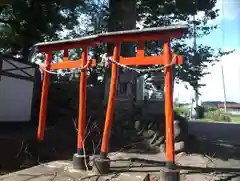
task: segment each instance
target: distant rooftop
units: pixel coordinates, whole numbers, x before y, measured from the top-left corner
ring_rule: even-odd
[[[240,108],[240,104],[236,103],[238,104],[226,104],[226,107],[229,108],[235,109]],[[224,104],[217,104],[217,107],[220,108],[224,108],[225,107]]]

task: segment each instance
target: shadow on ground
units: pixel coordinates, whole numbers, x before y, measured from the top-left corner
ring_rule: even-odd
[[[21,169],[30,166],[49,161],[57,160],[62,159],[70,159],[76,149],[76,132],[74,128],[65,124],[59,124],[57,128],[50,127],[46,129],[44,141],[41,143],[37,142],[36,137],[37,130],[36,129],[36,125],[14,123],[12,124],[0,124],[0,142],[1,146],[0,153],[0,174],[3,174]]]
[[[46,138],[44,142],[40,144],[36,142],[36,125],[25,126],[27,125],[18,126],[17,124],[7,126],[2,124],[0,126],[0,142],[1,146],[0,153],[0,170],[2,174],[18,170],[29,165],[24,165],[27,158],[34,160],[29,166],[45,162],[59,160],[66,160],[71,159],[73,154],[76,150],[76,129],[71,121],[67,124],[63,122],[59,122],[54,128],[50,126],[46,132]],[[236,160],[240,160],[240,146],[237,144],[240,132],[240,125],[226,124],[221,124],[201,123],[196,122],[190,123],[190,127],[194,133],[195,132],[198,139],[189,139],[189,153],[192,153],[204,155],[225,161],[229,161],[231,159]],[[222,168],[213,168],[186,166],[178,166],[179,169],[184,170],[188,170],[187,174],[220,172],[230,174],[232,175],[218,181],[226,181],[234,178],[240,176],[240,161],[239,163],[239,169],[235,168],[226,168],[216,165]],[[135,158],[130,161],[142,163],[141,169],[139,165],[139,170],[135,167],[134,172],[141,171],[145,163],[149,169],[151,164],[151,172],[157,172],[160,170],[155,167],[164,166],[165,162],[159,162]],[[129,148],[141,149],[146,153],[146,149],[144,150],[144,144],[139,147],[139,145],[130,144],[124,148],[129,151]],[[126,151],[118,149],[123,147],[120,142],[115,145],[110,146],[116,148],[111,151]],[[113,170],[124,170],[114,167]],[[99,147],[94,151],[99,152]]]
[[[111,171],[115,173],[130,172],[142,172],[155,173],[159,173],[159,167],[165,167],[167,163],[163,162],[154,160],[143,159],[137,158],[133,158],[129,159],[119,159],[111,161],[113,162],[130,162],[132,166],[126,167],[126,165],[113,167],[112,166]],[[177,164],[176,169],[188,171],[183,174],[185,175],[198,174],[211,174],[209,173],[219,174],[223,175],[224,174],[228,174],[219,178],[215,181],[225,181],[234,180],[236,177],[238,181],[239,180],[240,174],[240,168],[226,168],[206,167],[186,166],[182,166],[178,165]]]
[[[61,120],[53,126],[49,125],[45,132],[45,137],[43,142],[38,142],[36,138],[37,130],[36,125],[25,124],[21,123],[4,124],[0,124],[0,143],[1,147],[0,152],[0,175],[15,171],[42,163],[58,160],[70,160],[77,149],[76,147],[77,143],[77,134],[76,125],[73,124],[73,121],[66,119],[66,121]],[[124,147],[125,143],[120,140],[111,143],[111,151],[119,151],[123,152],[127,150],[135,148],[135,150],[145,150],[142,152],[146,152],[144,144],[135,143],[131,143]],[[91,134],[88,138],[92,141],[87,141],[88,145],[86,145],[86,151],[92,155],[93,153],[98,154],[100,150],[100,145],[101,135],[97,135],[97,141],[96,139],[93,145]],[[92,134],[98,134],[97,131],[95,132],[92,131]],[[96,135],[93,135],[95,139]],[[128,139],[123,141],[129,141]]]
[[[202,122],[204,123],[198,122],[190,122],[189,124],[190,132],[191,132],[196,135],[191,139],[189,141],[189,146],[188,150],[190,153],[194,153],[198,154],[207,155],[210,157],[216,158],[225,161],[229,161],[229,159],[238,160],[240,161],[240,144],[239,140],[240,136],[240,124],[222,123],[212,123]]]
[[[206,138],[198,138],[198,140],[191,144],[190,149],[189,147],[188,153],[191,153],[200,154],[204,156],[207,156],[225,161],[229,161],[229,159],[238,160],[240,161],[240,147],[239,145],[235,145],[230,142],[221,140],[218,140],[212,141]]]

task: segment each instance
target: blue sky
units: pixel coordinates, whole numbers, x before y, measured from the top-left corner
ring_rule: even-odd
[[[222,48],[228,50],[235,49],[235,52],[227,56],[223,57],[219,63],[212,67],[209,67],[209,71],[211,74],[206,76],[202,78],[201,82],[206,84],[206,86],[200,89],[202,95],[200,98],[201,101],[212,100],[218,101],[216,100],[224,101],[223,90],[223,86],[221,76],[221,65],[223,65],[225,79],[227,100],[240,102],[240,1],[238,0],[223,0],[218,0],[215,8],[220,9],[219,16],[218,18],[210,23],[216,24],[220,27],[209,35],[200,40],[198,38],[197,42],[202,44],[211,46],[214,48]],[[174,97],[178,97],[179,101],[184,102],[188,102],[191,100],[192,90],[186,90],[183,85],[176,85],[174,89]]]
[[[199,43],[207,44],[217,48],[219,48],[223,46],[228,47],[239,48],[240,44],[240,0],[238,4],[236,0],[232,0],[228,2],[229,3],[223,1],[224,7],[223,11],[222,9],[221,0],[219,0],[216,6],[220,11],[219,13],[219,17],[215,20],[210,23],[216,24],[218,25],[218,29],[214,31],[209,35],[202,40],[199,40]],[[239,4],[239,7],[236,5]]]

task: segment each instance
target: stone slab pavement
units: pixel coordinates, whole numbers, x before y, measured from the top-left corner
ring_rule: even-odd
[[[62,160],[39,165],[34,167],[23,170],[5,175],[0,177],[0,181],[69,181],[78,181],[82,180],[91,181],[104,181],[108,180],[115,181],[144,181],[148,174],[153,175],[156,181],[160,171],[164,169],[165,162],[164,161],[164,154],[152,155],[129,153],[124,153],[118,152],[116,153],[111,153],[110,157],[112,161],[111,166],[112,173],[108,175],[102,176],[97,175],[91,171],[85,172],[74,170],[72,166],[71,161]],[[230,170],[226,170],[223,166],[222,170],[218,167],[224,164],[218,165],[213,164],[218,160],[210,160],[206,157],[198,155],[192,155],[180,154],[176,156],[177,165],[178,163],[181,176],[181,181],[240,181],[239,177],[235,176],[240,174],[240,168],[237,167],[233,168],[226,164]]]
[[[112,165],[115,165],[113,170],[111,174],[100,176],[91,171],[81,171],[75,170],[73,169],[71,161],[61,160],[63,161],[56,161],[43,164],[26,169],[16,172],[4,175],[0,177],[0,181],[24,181],[28,180],[35,181],[78,181],[82,180],[91,181],[97,181],[95,180],[102,181],[108,180],[115,181],[143,181],[148,175],[147,173],[133,172],[129,173],[125,172],[127,168],[128,171],[128,169],[129,161],[121,161],[113,163]]]

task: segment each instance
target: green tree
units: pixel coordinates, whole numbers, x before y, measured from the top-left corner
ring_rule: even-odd
[[[205,85],[200,83],[201,78],[206,75],[210,73],[208,70],[208,66],[212,66],[216,63],[219,62],[221,57],[231,53],[234,51],[230,51],[226,52],[220,49],[219,50],[215,50],[209,46],[203,45],[201,45],[201,44],[197,46],[197,50],[195,50],[190,46],[185,43],[176,43],[173,47],[173,49],[184,57],[184,61],[182,65],[176,67],[177,70],[176,73],[177,80],[188,82],[193,88],[195,90]]]
[[[221,57],[232,52],[233,51],[225,52],[222,50],[214,50],[212,47],[199,44],[195,53],[191,45],[187,44],[184,40],[188,39],[193,37],[193,24],[196,24],[196,32],[197,39],[207,35],[217,28],[217,26],[209,23],[208,22],[218,17],[218,9],[214,9],[217,0],[192,1],[188,0],[183,2],[179,0],[173,1],[145,0],[126,0],[112,1],[100,0],[98,1],[94,1],[87,7],[92,11],[86,11],[85,14],[88,18],[89,22],[88,27],[85,32],[81,31],[75,32],[73,36],[80,36],[83,34],[92,34],[107,31],[114,31],[132,29],[136,28],[136,22],[143,27],[156,27],[170,25],[175,23],[184,22],[189,25],[189,30],[181,40],[177,40],[172,43],[172,50],[184,56],[184,61],[183,65],[174,67],[179,71],[176,71],[176,79],[187,82],[195,89],[196,89],[202,86],[199,82],[204,75],[208,74],[207,67],[212,65],[219,61]],[[153,54],[156,55],[160,54],[162,50],[161,48],[162,42],[160,41],[155,41],[146,43],[146,53],[149,55]],[[133,44],[125,44],[122,49],[122,54],[127,56],[133,54],[134,48],[128,46],[133,46]],[[97,55],[105,51],[104,46],[93,49]],[[198,13],[203,14],[202,18],[193,19],[193,16]],[[112,47],[109,45],[108,53],[112,53]]]
[[[181,40],[173,42],[173,51],[174,51],[184,56],[184,61],[182,66],[176,66],[176,75],[177,79],[188,82],[195,90],[202,86],[199,82],[204,75],[208,74],[207,69],[210,64],[210,66],[219,61],[220,57],[221,57],[232,52],[233,51],[225,52],[222,50],[215,50],[209,46],[202,45],[200,44],[197,48],[196,53],[192,46],[182,41],[191,38],[194,36],[194,23],[196,27],[196,37],[201,38],[211,33],[218,26],[208,23],[208,22],[218,17],[218,9],[214,9],[216,4],[216,0],[201,0],[203,1],[195,0],[187,0],[183,2],[179,0],[173,1],[143,0],[138,0],[138,4],[137,8],[139,16],[138,20],[142,22],[143,27],[162,26],[169,25],[174,23],[183,22],[187,23],[189,26],[189,30],[184,36]],[[200,12],[203,14],[203,18],[194,19],[193,16]],[[153,49],[156,45],[156,43],[152,42],[149,44],[149,48]]]
[[[180,22],[184,22],[190,25],[189,30],[182,39],[173,43],[173,51],[184,55],[184,63],[180,66],[176,66],[177,71],[176,75],[179,80],[189,82],[195,88],[200,86],[199,81],[201,77],[208,73],[206,67],[218,61],[220,57],[230,52],[225,52],[221,50],[215,50],[209,46],[199,45],[194,59],[193,50],[190,45],[186,44],[183,40],[193,37],[193,23],[196,24],[198,39],[208,34],[218,27],[207,22],[214,19],[218,16],[218,10],[213,9],[217,0],[209,0],[195,1],[187,0],[183,2],[179,0],[173,1],[147,0],[120,0],[116,1],[110,0],[100,0],[96,1],[84,0],[80,0],[68,1],[64,0],[58,1],[40,1],[34,0],[28,1],[18,0],[20,1],[12,0],[7,5],[2,3],[0,7],[0,26],[1,32],[0,39],[1,51],[24,56],[29,55],[29,47],[33,44],[40,41],[51,40],[62,38],[82,36],[107,31],[111,31],[133,29],[136,27],[136,21],[144,27],[164,26]],[[147,42],[147,54],[160,54],[161,50],[161,41]],[[122,49],[122,53],[126,55],[134,52],[133,44],[126,44]],[[103,44],[102,46],[92,49],[98,55],[105,51]],[[203,18],[199,18],[194,21],[192,17],[199,12],[204,14]],[[80,56],[81,51],[77,50],[71,55],[76,57]],[[88,21],[79,22],[82,16]],[[105,69],[99,68],[98,74]],[[61,33],[64,29],[66,36]]]
[[[73,31],[75,26],[79,23],[78,18],[87,0],[73,0],[69,1],[65,0],[56,1],[52,0],[48,1],[36,0],[13,0],[6,4],[2,4],[0,7],[0,22],[2,29],[2,30],[6,31],[6,27],[8,27],[8,33],[6,37],[6,33],[0,36],[1,47],[1,51],[5,53],[9,53],[13,55],[18,55],[22,56],[27,57],[29,53],[29,48],[35,43],[42,41],[59,39],[60,32],[66,30]]]

